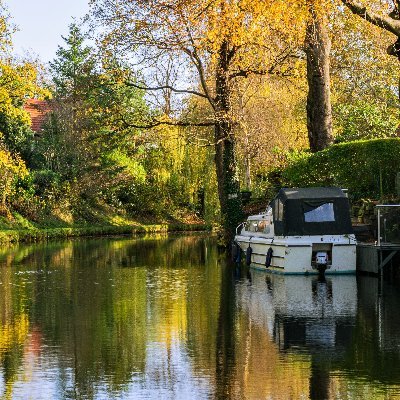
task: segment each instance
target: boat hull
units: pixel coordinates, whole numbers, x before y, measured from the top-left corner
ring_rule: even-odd
[[[286,274],[319,274],[321,269],[313,261],[313,255],[317,249],[329,249],[330,261],[325,270],[325,274],[350,274],[356,272],[356,243],[352,235],[345,237],[341,235],[323,236],[283,237],[265,238],[256,236],[236,235],[235,240],[243,251],[246,253],[249,246],[251,247],[251,266],[258,269],[266,270],[273,273]],[[272,249],[272,257],[270,265],[266,268],[267,253],[270,248]]]

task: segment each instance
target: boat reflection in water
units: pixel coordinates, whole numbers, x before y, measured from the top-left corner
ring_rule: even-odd
[[[278,360],[274,361],[276,369],[284,369],[294,377],[298,376],[298,384],[288,383],[290,390],[270,387],[267,394],[277,397],[281,394],[295,398],[304,398],[327,399],[332,397],[331,366],[336,361],[342,360],[349,345],[354,330],[357,311],[357,282],[355,276],[334,276],[323,278],[308,276],[289,276],[268,274],[251,270],[251,290],[238,287],[239,301],[243,310],[248,313],[254,331],[260,329],[268,332],[279,353]],[[286,382],[280,382],[284,388]]]

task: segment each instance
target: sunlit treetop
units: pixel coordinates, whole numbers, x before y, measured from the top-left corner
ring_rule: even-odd
[[[141,54],[143,60],[147,61],[169,52],[184,54],[196,65],[201,61],[209,69],[220,56],[221,49],[226,46],[228,50],[227,55],[233,77],[254,73],[278,72],[280,67],[283,74],[292,62],[291,56],[304,42],[305,28],[309,15],[309,7],[322,8],[325,2],[304,1],[270,0],[263,1],[255,0],[170,0],[166,1],[142,0],[123,1],[119,0],[91,0],[94,13],[108,33],[103,36],[103,44],[107,47],[117,44],[126,51],[130,50]]]

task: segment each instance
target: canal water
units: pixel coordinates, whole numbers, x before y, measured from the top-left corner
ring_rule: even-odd
[[[218,250],[214,239],[197,235],[160,237],[87,239],[20,246],[0,250],[0,397],[10,399],[387,399],[400,398],[400,290],[394,283],[380,284],[374,277],[337,276],[319,280],[315,277],[278,276],[233,265]]]

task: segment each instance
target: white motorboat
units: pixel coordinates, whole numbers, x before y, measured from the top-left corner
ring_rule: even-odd
[[[278,194],[264,213],[248,217],[247,221],[237,227],[233,252],[237,261],[240,257],[241,250],[245,252],[247,264],[260,269],[265,269],[271,272],[287,274],[316,274],[324,272],[328,274],[349,273],[356,273],[356,241],[351,222],[349,202],[347,196],[339,187],[326,187],[324,188],[285,188],[280,190]]]

